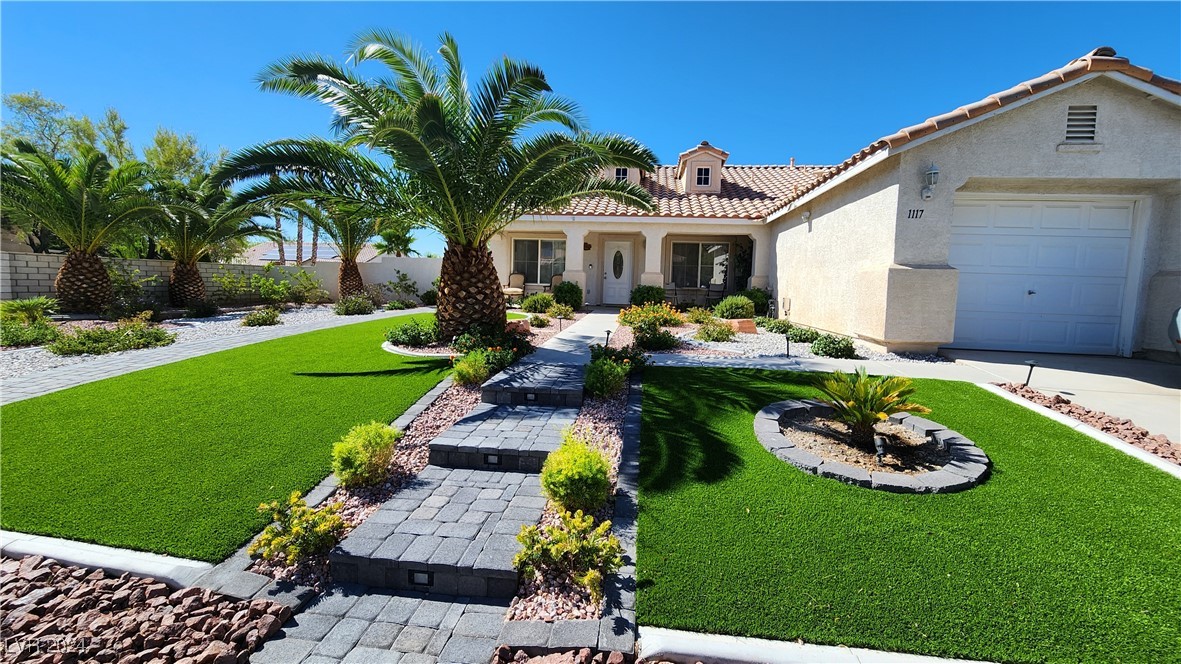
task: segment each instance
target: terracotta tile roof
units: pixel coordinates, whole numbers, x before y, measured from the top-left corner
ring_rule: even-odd
[[[828,166],[785,165],[765,166],[726,165],[721,168],[721,193],[678,193],[676,175],[677,165],[657,166],[656,172],[644,174],[641,183],[656,200],[658,210],[652,214],[601,197],[578,199],[554,214],[585,216],[649,216],[762,219],[781,202],[821,178],[834,167]]]
[[[887,148],[896,148],[945,128],[980,116],[1090,73],[1101,72],[1118,72],[1181,96],[1181,82],[1155,74],[1150,70],[1133,64],[1126,58],[1116,56],[1115,50],[1109,47],[1100,47],[1053,71],[949,112],[928,119],[921,123],[907,127],[873,142],[786,199],[779,202],[771,212],[775,212],[876,153]]]

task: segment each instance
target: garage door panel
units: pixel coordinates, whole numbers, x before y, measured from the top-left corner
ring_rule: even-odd
[[[950,264],[960,270],[954,346],[970,348],[1111,354],[1117,352],[1131,244],[1132,203],[1107,201],[973,201],[962,219],[960,203],[953,213]]]

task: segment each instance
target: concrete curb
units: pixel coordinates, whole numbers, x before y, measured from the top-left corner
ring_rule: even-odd
[[[987,391],[1042,415],[1142,461],[1176,478],[1181,480],[1181,466],[1173,464],[1157,456],[1066,415],[1027,400],[989,383],[977,383],[976,385]]]
[[[453,355],[450,353],[436,353],[414,352],[398,348],[386,340],[381,346],[384,351],[398,355],[412,357],[439,358],[448,358]]]
[[[187,587],[215,567],[210,563],[126,549],[117,548],[44,536],[7,531],[0,531],[0,551],[3,555],[15,558],[38,555],[53,559],[61,563],[93,569],[102,569],[109,573],[118,575],[126,572],[139,577],[150,577],[165,582],[174,587]]]
[[[757,663],[762,664],[811,664],[822,663],[845,664],[975,664],[969,660],[961,660],[840,646],[828,646],[742,637],[696,633],[645,626],[641,626],[637,655],[648,660],[713,664]]]

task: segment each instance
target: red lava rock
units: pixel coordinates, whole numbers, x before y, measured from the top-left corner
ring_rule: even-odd
[[[624,655],[618,651],[614,651],[610,653],[607,659],[607,664],[624,664],[625,660]]]
[[[589,664],[592,657],[592,651],[588,648],[581,648],[575,657],[576,664]]]
[[[256,628],[263,639],[268,638],[277,632],[282,627],[282,621],[277,617],[273,615],[265,615],[256,622]]]

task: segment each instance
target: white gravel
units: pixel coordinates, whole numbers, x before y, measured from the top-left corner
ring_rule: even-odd
[[[683,345],[697,349],[719,351],[727,355],[737,353],[745,357],[764,357],[775,356],[782,357],[785,353],[785,336],[760,329],[757,334],[737,333],[732,342],[704,342],[693,338],[695,331],[686,332],[679,335]],[[874,351],[864,343],[854,340],[853,344],[858,359],[920,363],[937,363],[950,361],[943,357],[931,354],[893,353],[885,353]],[[811,343],[791,343],[790,353],[792,357],[809,358],[823,357],[811,353]]]
[[[81,364],[101,358],[139,352],[135,350],[112,354],[100,355],[58,356],[41,347],[0,351],[0,379],[10,379],[58,367]],[[215,317],[190,319],[185,318],[165,320],[164,324],[169,330],[178,334],[174,347],[207,339],[234,335],[258,328],[242,327],[241,320],[249,310],[225,312]],[[337,318],[330,305],[309,305],[289,310],[281,314],[283,325],[295,325]],[[366,320],[368,316],[356,316],[357,321]]]

